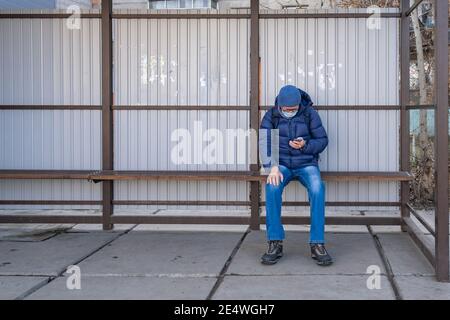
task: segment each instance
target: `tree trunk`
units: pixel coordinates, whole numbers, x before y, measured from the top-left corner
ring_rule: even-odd
[[[429,136],[427,124],[427,110],[420,110],[420,116],[418,140],[418,147],[416,153],[417,164],[420,168],[418,179],[417,183],[419,184],[417,190],[419,194],[415,194],[420,202],[426,202],[433,199],[433,191],[434,187],[433,180],[433,147]],[[426,105],[428,101],[426,85],[425,60],[423,46],[422,36],[418,14],[418,9],[412,12],[411,17],[414,33],[416,45],[419,91],[421,105]],[[411,6],[415,1],[411,0]]]

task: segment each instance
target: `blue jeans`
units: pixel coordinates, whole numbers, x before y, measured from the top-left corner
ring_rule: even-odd
[[[279,168],[284,177],[283,181],[277,186],[266,184],[266,220],[267,236],[268,240],[284,240],[285,234],[281,219],[282,194],[285,187],[293,178],[298,179],[301,184],[307,189],[310,205],[311,226],[310,235],[310,243],[324,243],[325,207],[325,186],[321,178],[319,168],[315,166],[309,166],[296,169],[290,169],[280,165]]]

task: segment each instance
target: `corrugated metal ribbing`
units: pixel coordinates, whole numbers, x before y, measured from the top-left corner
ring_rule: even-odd
[[[114,22],[115,101],[117,105],[198,105],[249,106],[249,22],[245,19],[185,19],[129,20],[121,19]],[[208,164],[203,161],[202,149],[193,150],[192,164],[177,164],[172,161],[171,154],[177,146],[177,140],[171,139],[176,129],[186,129],[191,134],[192,144],[206,146],[206,142],[196,140],[194,127],[201,127],[204,134],[210,129],[217,129],[224,134],[226,145],[234,142],[225,135],[227,129],[238,129],[247,130],[249,125],[249,111],[162,111],[153,110],[149,111],[115,111],[115,168],[122,170],[248,170],[247,156],[242,163],[234,160],[232,164]],[[115,187],[116,198],[123,200],[225,200],[248,201],[248,191],[246,182],[176,182],[153,181],[149,182],[116,182]],[[118,13],[135,12],[121,9]],[[194,10],[188,13],[206,12]],[[158,13],[166,13],[174,11],[158,11]],[[232,10],[226,13],[238,13]],[[196,152],[199,161],[195,161]]]
[[[116,104],[125,105],[249,105],[249,52],[248,43],[250,29],[248,19],[120,19],[114,21],[115,84]],[[167,11],[119,10],[114,13],[154,13],[163,14]],[[202,10],[188,10],[189,14],[206,13]],[[217,13],[239,13],[234,10]],[[185,10],[175,12],[187,14]]]
[[[262,94],[262,105],[273,105],[278,90],[285,84],[293,84],[308,91],[316,105],[398,105],[398,23],[397,19],[379,19],[379,28],[372,29],[368,28],[368,20],[355,18],[341,19],[267,19],[261,20]],[[329,146],[321,156],[321,170],[334,171],[398,171],[399,143],[399,111],[343,111],[319,111],[329,135]],[[398,201],[398,183],[356,182],[354,183],[327,183],[327,201]],[[306,194],[296,183],[286,191],[286,200],[306,200]],[[336,12],[366,12],[356,8],[355,10],[336,10]],[[397,12],[397,9],[383,9],[382,12]]]
[[[100,21],[93,19],[82,19],[80,30],[71,30],[67,28],[65,19],[0,19],[0,104],[35,105],[101,105],[100,50]],[[0,169],[101,169],[101,132],[100,111],[85,110],[81,111],[21,110],[8,111],[2,110],[0,114]],[[41,199],[50,200],[97,200],[101,198],[99,185],[83,181],[19,181],[0,181],[0,199],[17,200]]]

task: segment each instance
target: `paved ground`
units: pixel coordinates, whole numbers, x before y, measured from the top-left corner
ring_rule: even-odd
[[[407,235],[395,228],[365,227],[327,227],[328,249],[337,260],[333,266],[325,268],[317,267],[310,258],[307,245],[308,235],[304,227],[288,228],[285,246],[285,257],[276,266],[262,266],[258,259],[265,249],[265,231],[249,231],[242,227],[194,226],[148,226],[120,225],[112,232],[101,232],[98,226],[74,225],[45,226],[27,225],[1,225],[0,230],[0,299],[450,299],[450,285],[436,282],[430,265]],[[81,290],[68,290],[67,283],[74,283],[72,274],[65,273],[70,265],[79,266]],[[378,280],[367,273],[370,266],[380,271],[379,288],[369,289],[368,284],[376,285]]]

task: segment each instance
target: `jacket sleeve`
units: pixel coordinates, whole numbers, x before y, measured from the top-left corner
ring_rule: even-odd
[[[277,148],[277,146],[272,144],[275,137],[271,137],[276,133],[273,127],[272,120],[273,109],[269,109],[271,110],[267,111],[262,120],[260,127],[259,138],[259,142],[260,160],[263,168],[267,169],[273,166],[278,165],[278,158],[276,154],[272,148]]]
[[[316,110],[312,109],[311,111],[310,132],[312,138],[307,141],[305,147],[300,151],[305,154],[315,155],[319,154],[324,151],[328,144],[328,137],[325,129],[322,124],[321,118]]]

